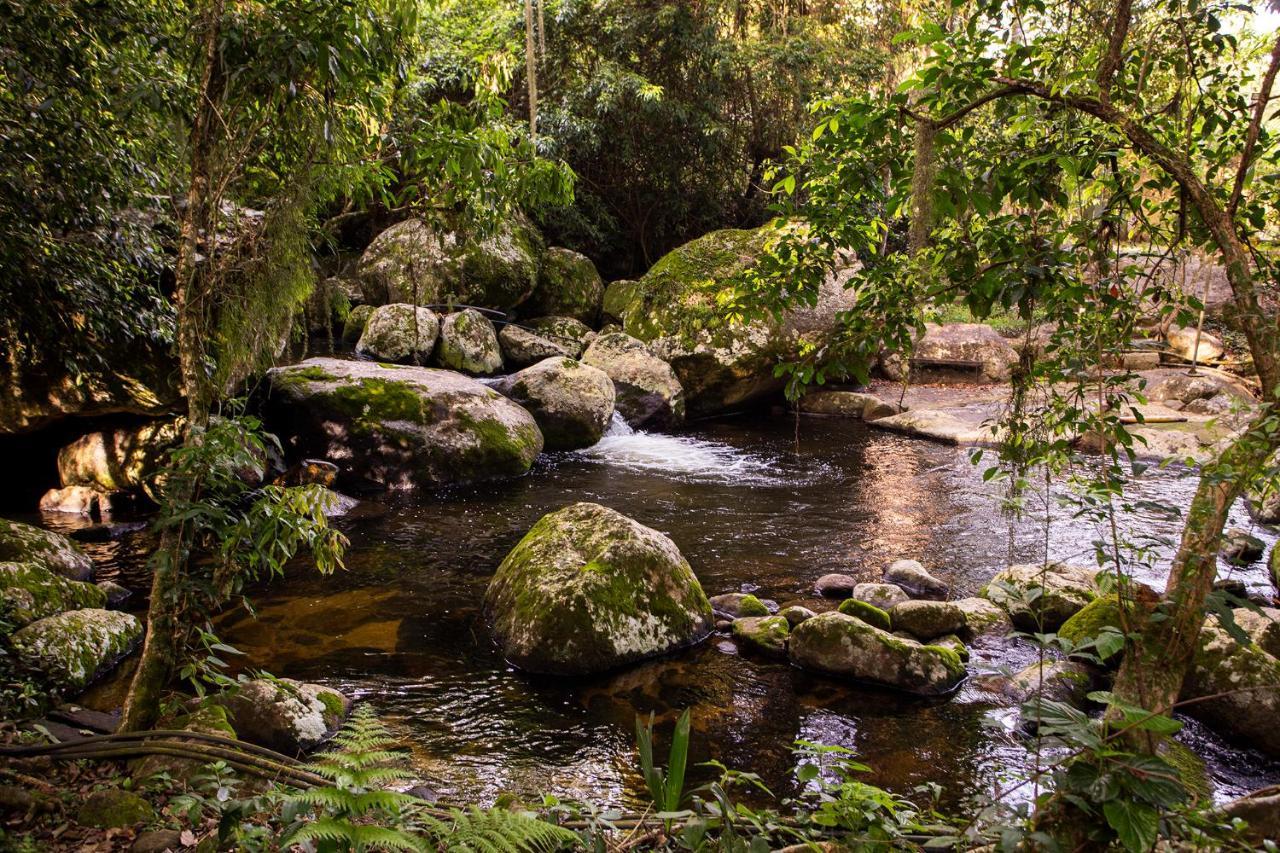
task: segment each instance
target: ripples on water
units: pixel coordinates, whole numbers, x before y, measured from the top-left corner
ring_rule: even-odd
[[[1024,746],[1001,721],[1008,713],[968,686],[946,700],[922,700],[867,686],[843,684],[737,651],[731,640],[716,636],[694,649],[598,678],[566,681],[530,678],[507,667],[488,638],[479,608],[489,575],[540,515],[580,499],[601,502],[672,536],[711,594],[740,590],[829,610],[811,591],[817,577],[835,570],[873,581],[891,558],[915,557],[952,583],[956,596],[972,595],[1008,560],[1034,560],[1044,556],[1043,520],[1010,520],[997,510],[999,494],[960,451],[836,420],[804,420],[796,444],[795,422],[785,417],[710,422],[688,434],[635,433],[617,422],[600,444],[582,452],[544,456],[530,475],[515,481],[429,494],[390,496],[381,517],[341,523],[351,540],[346,571],[324,579],[299,564],[286,581],[255,592],[258,619],[230,613],[219,630],[246,653],[247,665],[280,675],[326,681],[372,703],[403,733],[418,770],[443,796],[486,801],[508,789],[638,803],[644,787],[634,769],[634,714],[656,712],[663,741],[681,708],[693,707],[693,761],[716,760],[760,773],[779,797],[795,792],[790,744],[800,738],[852,747],[874,770],[867,780],[904,793],[924,781],[941,783],[951,806],[1017,772],[1028,760]],[[1208,757],[1225,794],[1280,780],[1280,767],[1193,726],[1187,738]],[[1092,542],[1107,530],[1051,502],[1050,557],[1092,562]],[[1120,518],[1123,528],[1156,541],[1160,559],[1139,576],[1158,585],[1180,522],[1137,507]],[[1163,470],[1141,478],[1131,493],[1185,506],[1195,479]],[[1035,656],[1029,647],[995,643],[974,648],[973,671],[1020,667]],[[141,585],[139,546],[116,542],[100,548],[112,571]],[[1234,571],[1254,586],[1266,583],[1261,566]],[[1232,523],[1250,526],[1238,508]]]

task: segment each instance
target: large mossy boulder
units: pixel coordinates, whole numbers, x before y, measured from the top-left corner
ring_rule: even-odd
[[[163,466],[168,452],[180,442],[182,435],[182,419],[165,418],[134,425],[92,432],[82,436],[64,447],[58,452],[57,465],[61,484],[65,487],[83,486],[106,492],[119,491],[150,491],[155,476]]]
[[[70,610],[93,608],[101,609],[107,605],[107,592],[92,584],[65,578],[36,563],[0,563],[0,613],[11,626],[18,628],[40,619]]]
[[[91,580],[93,575],[93,563],[77,544],[63,535],[19,522],[0,519],[0,562],[33,563],[63,577],[75,580]]]
[[[880,684],[920,695],[938,695],[948,693],[958,685],[965,675],[964,665],[954,650],[940,646],[926,645],[896,636],[852,616],[837,612],[828,612],[803,622],[792,631],[789,644],[789,655],[792,662],[804,668],[832,675]]]
[[[506,310],[520,304],[532,294],[537,283],[541,240],[535,230],[520,218],[503,221],[489,236],[462,238],[453,233],[440,233],[420,219],[405,220],[388,228],[372,241],[358,262],[357,272],[364,301],[370,304],[407,303],[422,305],[457,304]]]
[[[66,695],[75,694],[109,671],[137,646],[143,632],[142,624],[131,614],[100,609],[82,609],[63,612],[37,620],[16,631],[10,640],[17,657],[29,668],[42,673],[48,685]]]
[[[613,382],[617,392],[616,409],[631,427],[665,429],[678,426],[683,422],[685,412],[683,388],[670,365],[654,355],[642,341],[624,333],[618,332],[598,335],[587,348],[582,358],[583,362],[602,369]]]
[[[297,456],[328,459],[341,466],[341,481],[353,489],[435,487],[515,477],[527,472],[544,443],[534,418],[524,409],[479,382],[456,373],[430,368],[386,365],[317,357],[292,366],[273,369],[267,373],[269,396],[264,405],[266,420]]]
[[[435,355],[435,362],[442,367],[474,375],[488,376],[498,372],[503,368],[502,353],[497,334],[491,321],[481,313],[473,309],[466,309],[446,316],[440,325],[438,346]]]
[[[354,348],[358,354],[380,361],[425,364],[434,350],[440,329],[440,322],[434,312],[429,309],[402,303],[395,303],[377,307],[372,311]]]
[[[1204,623],[1190,670],[1183,685],[1181,699],[1187,702],[1185,711],[1230,738],[1275,757],[1280,756],[1280,661],[1253,642],[1238,643],[1213,616]]]
[[[844,271],[836,272],[822,287],[816,308],[794,312],[777,323],[725,324],[720,321],[720,298],[728,292],[737,276],[753,267],[780,233],[771,224],[755,230],[716,230],[681,246],[661,258],[638,282],[615,282],[606,291],[605,314],[619,317],[625,332],[652,345],[653,352],[671,365],[684,391],[687,412],[699,417],[761,402],[780,391],[783,381],[773,373],[777,364],[796,354],[802,336],[815,341],[834,328],[836,311],[847,306],[847,294],[843,289]]]
[[[567,357],[549,358],[495,382],[492,387],[530,412],[541,430],[546,450],[571,450],[589,447],[600,440],[612,419],[615,398],[614,385],[603,371]]]
[[[548,514],[538,521],[503,561],[492,578],[485,597],[485,609],[496,640],[507,660],[527,672],[559,675],[577,675],[600,672],[692,645],[707,636],[714,627],[711,606],[690,566],[670,538],[610,509],[593,503],[578,503]]]
[[[226,711],[226,718],[240,739],[292,756],[301,755],[314,749],[334,734],[346,719],[352,705],[351,700],[339,691],[318,684],[304,683],[289,679],[254,679],[240,684],[232,691],[215,699]]]
[[[982,592],[985,598],[1005,608],[1015,626],[1022,630],[1033,631],[1054,631],[1076,613],[1096,598],[1098,594],[1094,571],[1059,563],[1013,565],[996,574]]]
[[[546,250],[541,259],[541,268],[537,288],[522,308],[529,315],[555,315],[571,317],[588,324],[594,324],[599,320],[604,291],[604,284],[592,261],[584,255],[565,248],[553,247]]]

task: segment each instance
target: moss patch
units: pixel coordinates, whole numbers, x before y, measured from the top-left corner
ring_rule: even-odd
[[[887,612],[869,603],[855,599],[848,599],[839,604],[838,611],[847,615],[860,619],[868,624],[885,631],[891,630],[891,619]]]
[[[0,591],[4,591],[0,603],[0,611],[16,629],[39,619],[69,610],[106,607],[107,594],[101,589],[91,584],[64,578],[35,563],[0,563]]]
[[[132,792],[118,789],[104,789],[92,792],[85,800],[77,813],[77,822],[83,825],[101,828],[127,827],[142,823],[147,823],[155,820],[155,813],[151,805],[140,796]]]

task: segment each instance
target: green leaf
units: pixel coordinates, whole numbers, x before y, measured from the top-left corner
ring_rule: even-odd
[[[1104,803],[1103,812],[1108,824],[1114,831],[1125,848],[1132,853],[1144,853],[1154,847],[1158,835],[1159,815],[1154,809],[1138,803],[1121,799]]]

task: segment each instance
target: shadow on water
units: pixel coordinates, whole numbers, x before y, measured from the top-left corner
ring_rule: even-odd
[[[915,557],[953,584],[955,596],[973,595],[1008,559],[1034,560],[1043,554],[1043,526],[1033,521],[1013,523],[996,511],[998,496],[961,451],[872,430],[848,421],[805,420],[796,446],[793,420],[761,417],[700,424],[696,433],[673,436],[638,434],[617,423],[601,444],[583,452],[544,456],[530,475],[516,481],[429,494],[390,496],[378,517],[341,523],[351,540],[346,571],[323,578],[295,565],[287,581],[255,592],[256,620],[239,611],[221,620],[223,637],[245,651],[247,665],[283,676],[326,681],[370,702],[406,736],[417,769],[443,796],[485,801],[506,790],[635,802],[644,788],[634,769],[633,723],[636,713],[657,713],[662,744],[681,708],[693,707],[693,761],[716,760],[759,773],[778,796],[794,793],[792,743],[801,739],[850,746],[875,770],[867,780],[905,793],[922,782],[940,783],[952,807],[1026,764],[1027,754],[987,694],[966,687],[947,699],[926,701],[863,685],[841,684],[742,652],[726,637],[714,636],[697,648],[598,678],[568,681],[527,678],[506,665],[489,639],[479,610],[488,579],[502,558],[542,514],[576,501],[598,501],[670,535],[691,563],[709,594],[749,590],[776,601],[831,609],[811,593],[818,576],[839,571],[872,581],[891,558]],[[1196,747],[1209,755],[1229,793],[1280,779],[1280,767],[1225,745],[1197,727]],[[1102,532],[1055,509],[1050,556],[1091,561],[1091,541]],[[972,671],[1026,665],[1030,649],[999,642],[975,648]],[[1162,472],[1138,485],[1135,492],[1185,505],[1195,483],[1175,472]],[[1173,541],[1178,522],[1135,512],[1124,524]],[[133,567],[128,544],[110,543],[122,577]],[[1260,569],[1242,574],[1251,585],[1266,583]]]

